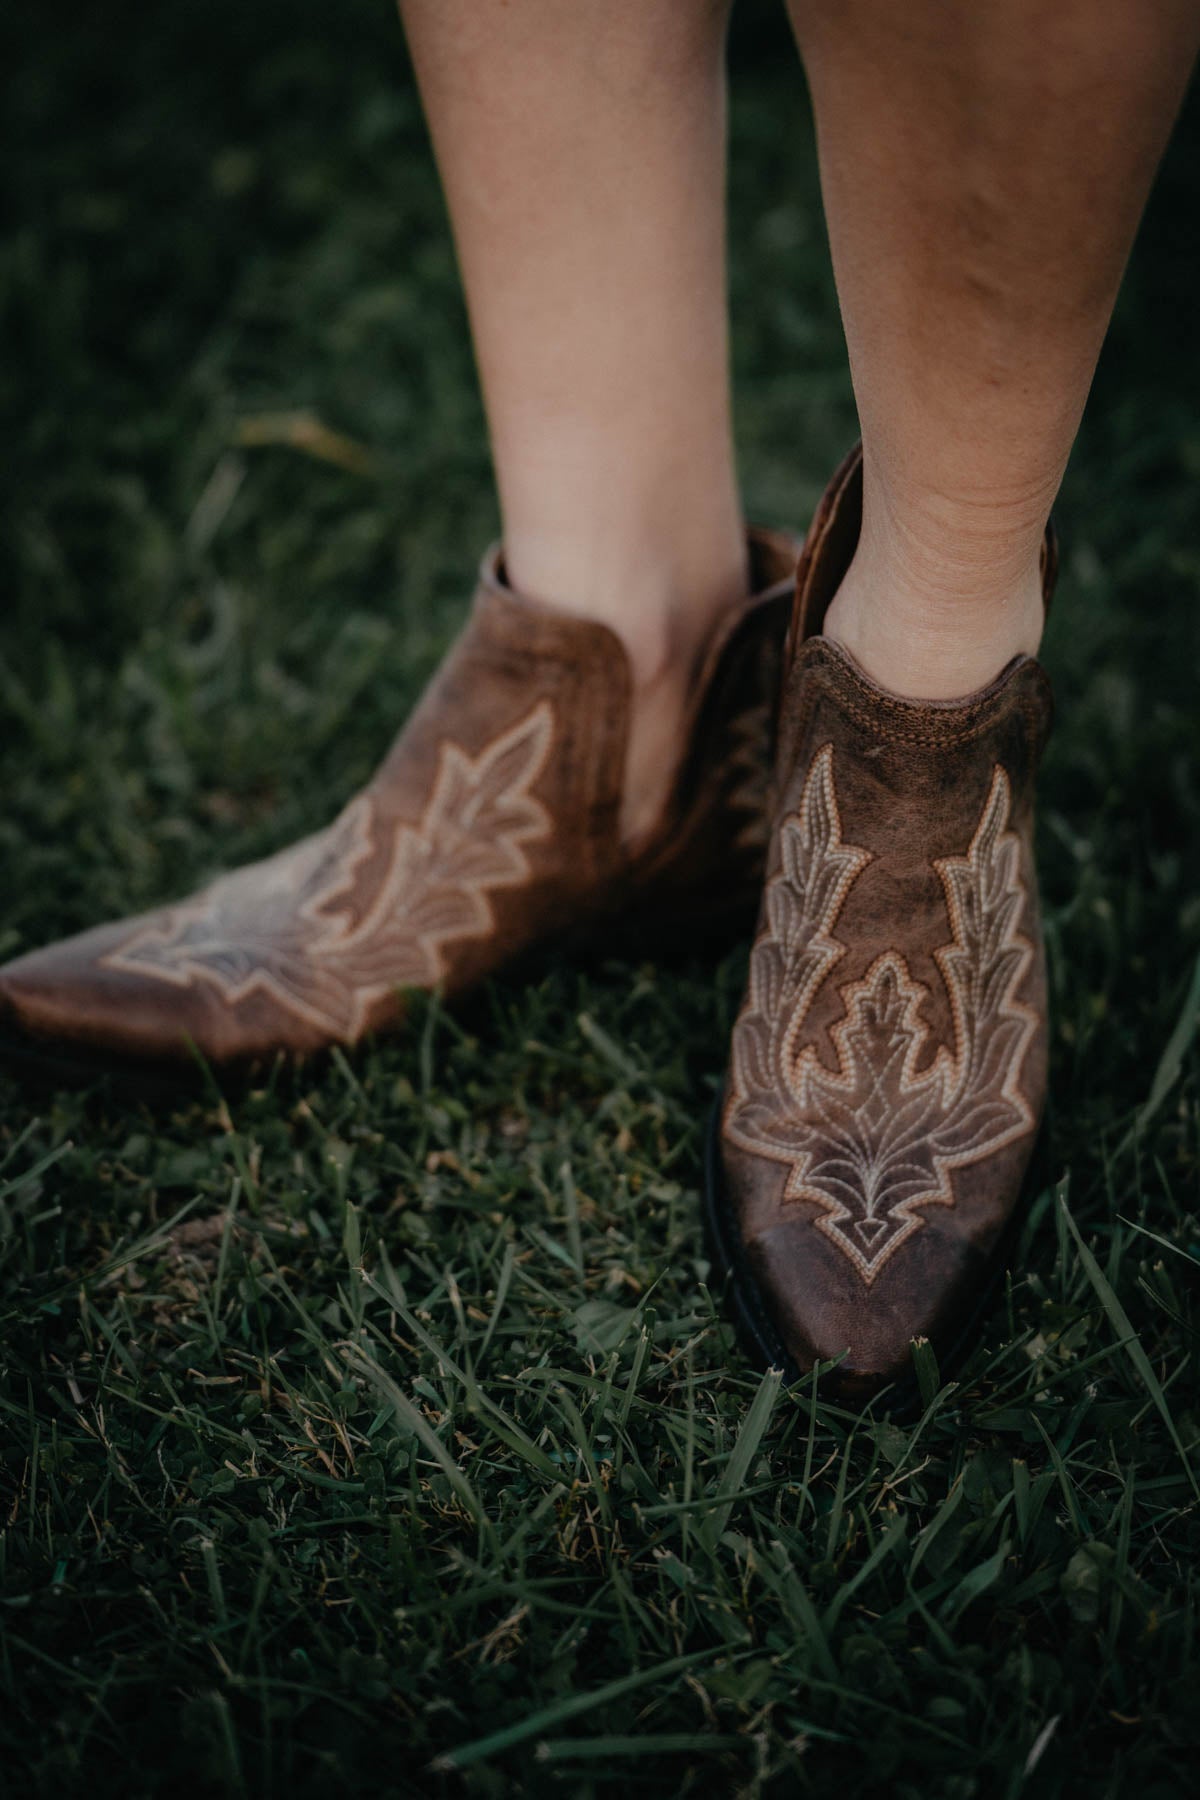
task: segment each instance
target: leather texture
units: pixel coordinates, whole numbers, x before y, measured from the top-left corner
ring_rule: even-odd
[[[635,855],[623,849],[618,830],[632,683],[625,650],[609,628],[527,599],[507,586],[498,549],[485,556],[468,622],[375,777],[327,828],[267,859],[224,876],[183,902],[93,929],[15,960],[0,970],[0,1007],[19,1035],[118,1057],[185,1060],[196,1050],[215,1065],[254,1061],[277,1051],[308,1053],[396,1027],[403,1017],[405,988],[461,994],[536,944],[564,935],[593,935],[620,949],[633,923],[678,930],[680,911],[716,929],[756,903],[767,836],[766,803],[779,667],[798,546],[787,534],[750,533],[753,593],[721,623],[698,682],[681,769],[659,825]]]
[[[826,610],[854,553],[861,513],[861,456],[856,450],[838,472],[815,518],[799,567],[780,706],[775,812],[765,887],[745,998],[734,1030],[722,1118],[718,1178],[742,1305],[757,1309],[798,1371],[841,1358],[827,1388],[854,1400],[911,1377],[911,1340],[923,1337],[945,1352],[973,1317],[1018,1199],[1043,1108],[1046,1068],[1046,982],[1033,847],[1035,773],[1053,717],[1049,681],[1037,661],[1019,655],[984,689],[956,702],[909,701],[882,690],[835,642],[819,635]],[[1042,565],[1048,603],[1056,552],[1049,533]]]

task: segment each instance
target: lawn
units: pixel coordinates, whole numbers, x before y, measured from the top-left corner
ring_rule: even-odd
[[[1047,1167],[1008,1282],[966,1365],[949,1380],[927,1363],[915,1420],[849,1414],[748,1365],[710,1285],[696,1202],[703,1126],[746,968],[743,950],[716,967],[544,962],[528,986],[498,982],[464,1018],[424,1004],[407,1036],[312,1070],[176,1099],[31,1087],[0,1073],[0,1791],[16,1796],[633,1795],[991,1797],[1180,1795],[1200,1753],[1200,1225],[1200,779],[1197,678],[1200,667],[1200,106],[1179,132],[1148,217],[1061,503],[1065,571],[1045,653],[1060,697],[1040,822],[1055,1010]],[[446,225],[400,34],[385,2],[114,5],[6,13],[0,39],[10,85],[0,297],[5,329],[0,654],[0,955],[162,898],[323,823],[369,772],[456,628],[495,518],[486,443]],[[749,8],[734,45],[732,239],[740,451],[750,512],[800,526],[855,426],[820,216],[804,88],[767,5]]]

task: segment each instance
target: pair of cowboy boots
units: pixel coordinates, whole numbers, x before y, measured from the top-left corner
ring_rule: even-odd
[[[409,988],[461,994],[549,938],[627,944],[649,926],[730,935],[760,908],[745,994],[705,1169],[710,1235],[744,1331],[764,1358],[794,1373],[827,1364],[826,1389],[851,1400],[911,1381],[911,1342],[928,1337],[945,1355],[964,1337],[998,1268],[1036,1134],[1046,1081],[1045,978],[1032,850],[1033,780],[1052,717],[1048,679],[1033,659],[1017,656],[987,688],[956,702],[909,701],[882,690],[820,628],[858,540],[862,460],[856,451],[836,474],[801,551],[784,534],[750,533],[751,595],[714,635],[696,688],[679,772],[657,827],[632,855],[618,835],[632,681],[623,645],[607,627],[536,604],[508,587],[497,552],[485,559],[468,623],[375,777],[327,829],[172,906],[94,929],[0,968],[0,999],[11,1038],[113,1061],[251,1063],[278,1052],[309,1053],[398,1027]],[[1055,573],[1049,538],[1043,567],[1047,601]]]

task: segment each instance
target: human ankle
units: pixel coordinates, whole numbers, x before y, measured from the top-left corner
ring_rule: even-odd
[[[620,638],[628,657],[635,692],[661,687],[674,670],[684,669],[701,653],[721,615],[745,596],[747,585],[747,560],[744,530],[736,518],[725,530],[692,532],[673,544],[667,531],[624,536],[603,528],[565,538],[548,533],[511,537],[506,543],[506,565],[513,587],[565,612],[604,623]]]
[[[854,557],[826,615],[824,633],[849,651],[872,678],[892,691],[914,698],[943,699],[960,697],[989,682],[1015,654],[1036,655],[1045,619],[1040,558],[1044,519],[1032,530],[1025,519],[1007,526],[998,510],[941,528],[894,529],[889,521],[864,530]]]
[[[1037,566],[1005,591],[991,591],[985,601],[935,599],[860,569],[856,563],[848,572],[826,615],[824,634],[845,648],[872,679],[893,692],[913,699],[955,699],[986,685],[1016,654],[1036,655],[1045,611]]]
[[[709,645],[722,617],[743,600],[747,590],[744,539],[735,565],[698,571],[687,584],[673,582],[669,591],[650,591],[644,605],[625,605],[613,626],[626,647],[632,679],[629,726],[620,830],[623,840],[633,847],[653,831],[663,811],[682,758],[688,706]]]
[[[681,760],[686,712],[701,662],[722,616],[746,597],[748,579],[745,531],[736,515],[714,530],[711,519],[685,531],[662,530],[644,538],[599,529],[567,539],[551,533],[515,535],[506,547],[507,572],[514,587],[570,613],[604,623],[620,638],[628,658],[631,680],[629,728],[620,834],[632,846],[651,833],[662,813]]]

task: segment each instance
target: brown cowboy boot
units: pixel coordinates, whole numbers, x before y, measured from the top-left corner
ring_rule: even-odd
[[[862,454],[855,450],[832,481],[805,543],[785,658],[767,882],[707,1177],[708,1216],[719,1263],[729,1270],[741,1324],[765,1358],[796,1373],[836,1359],[826,1390],[858,1401],[891,1382],[912,1391],[911,1340],[927,1337],[945,1357],[958,1348],[999,1270],[1043,1106],[1046,1066],[1046,982],[1032,845],[1034,774],[1052,722],[1049,680],[1034,659],[1017,655],[987,687],[959,701],[906,701],[878,687],[822,629],[825,612],[854,554],[861,516]],[[1047,604],[1056,562],[1049,532],[1042,559]]]
[[[625,648],[608,627],[537,604],[505,585],[498,551],[486,557],[468,622],[376,776],[328,828],[268,859],[222,877],[188,900],[30,952],[0,969],[0,1006],[19,1045],[51,1042],[117,1059],[188,1059],[194,1047],[212,1064],[250,1063],[276,1051],[307,1053],[396,1027],[404,1015],[404,988],[460,994],[541,941],[583,934],[620,947],[650,924],[677,933],[681,919],[717,934],[752,919],[767,836],[766,799],[779,663],[798,545],[783,533],[750,533],[754,593],[716,632],[697,684],[680,771],[656,830],[633,857],[621,845],[618,828],[632,683]]]

